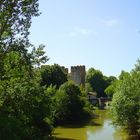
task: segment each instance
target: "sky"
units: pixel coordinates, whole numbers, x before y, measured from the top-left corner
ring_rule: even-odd
[[[113,75],[118,77],[122,70],[129,71],[134,68],[134,64],[136,64],[137,59],[140,58],[140,0],[39,0],[39,8],[42,13],[39,17],[35,17],[32,21],[32,25],[30,31],[31,32],[29,37],[32,44],[37,45],[42,44],[46,45],[45,52],[46,50],[46,54],[50,59],[46,64],[54,64],[54,63],[70,68],[70,66],[85,65],[87,70],[92,67],[102,71],[104,75],[109,76]]]

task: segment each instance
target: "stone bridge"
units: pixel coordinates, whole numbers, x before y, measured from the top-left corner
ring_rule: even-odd
[[[103,109],[106,105],[110,105],[108,104],[107,103],[111,101],[111,98],[107,97],[101,97],[99,98],[95,97],[90,99],[89,97],[89,101],[93,104],[98,104],[99,108]]]

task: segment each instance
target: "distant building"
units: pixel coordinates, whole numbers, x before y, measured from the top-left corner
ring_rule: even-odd
[[[73,80],[77,85],[81,85],[85,86],[85,77],[86,73],[85,70],[85,66],[72,66],[71,69],[71,80]]]
[[[95,92],[88,92],[87,95],[88,99],[90,103],[94,104],[98,103],[97,93]]]
[[[62,70],[65,74],[67,74],[68,79],[70,79],[75,82],[75,84],[79,85],[78,86],[82,85],[85,86],[85,78],[86,74],[85,67],[84,65],[79,65],[81,66],[71,66],[71,70],[70,74],[68,68],[64,67],[65,66],[60,66]],[[42,65],[41,68],[44,68],[48,66],[52,66],[50,65]]]
[[[97,93],[95,92],[88,92],[87,95],[89,100],[91,100],[97,98]]]

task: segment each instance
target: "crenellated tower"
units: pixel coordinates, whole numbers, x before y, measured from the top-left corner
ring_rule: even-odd
[[[84,87],[85,83],[85,76],[86,74],[85,70],[85,66],[83,65],[79,65],[81,66],[72,66],[71,69],[71,80],[72,80],[78,85],[83,85]]]

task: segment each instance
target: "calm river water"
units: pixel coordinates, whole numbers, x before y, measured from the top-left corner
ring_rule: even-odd
[[[129,139],[126,133],[121,130],[115,129],[113,125],[111,123],[111,118],[109,116],[109,111],[105,110],[99,110],[95,113],[99,116],[94,119],[93,119],[91,123],[84,126],[73,126],[57,127],[54,132],[54,136],[56,137],[56,140],[129,140]]]

